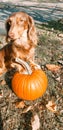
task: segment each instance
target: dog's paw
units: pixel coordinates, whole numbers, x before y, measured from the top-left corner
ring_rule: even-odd
[[[34,70],[41,69],[40,65],[37,64],[33,62],[31,63],[30,64],[30,65],[33,71]]]
[[[41,69],[40,65],[36,64],[34,65],[35,71],[37,69]]]

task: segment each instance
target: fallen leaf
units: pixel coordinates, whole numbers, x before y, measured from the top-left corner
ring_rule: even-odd
[[[61,78],[59,77],[57,78],[55,79],[60,82]]]
[[[26,113],[32,109],[32,106],[28,106],[30,107],[25,108],[22,113]]]
[[[22,101],[18,102],[16,102],[15,106],[16,104],[16,108],[24,108],[26,106],[24,102]]]
[[[1,80],[0,83],[1,85],[5,85],[6,83],[6,81],[5,80]]]
[[[63,33],[59,33],[61,34],[58,34],[59,37],[63,38]]]
[[[36,113],[32,118],[31,120],[32,130],[38,130],[40,127],[40,122],[39,117]]]
[[[4,97],[3,96],[3,91],[1,89],[0,94],[0,98]]]
[[[58,63],[62,65],[63,65],[63,60],[58,60]]]
[[[56,72],[62,67],[54,64],[46,64],[47,69],[53,72]]]
[[[47,105],[46,103],[46,107],[51,111],[55,113],[57,112],[57,107],[55,102],[51,101],[49,101]]]

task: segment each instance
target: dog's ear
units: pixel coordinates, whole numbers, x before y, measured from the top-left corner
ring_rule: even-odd
[[[33,44],[34,45],[38,44],[37,43],[37,39],[36,28],[35,27],[33,18],[30,16],[29,15],[28,24],[28,36],[31,41]]]
[[[5,25],[6,31],[6,40],[8,43],[9,39],[8,34],[10,28],[10,24],[9,17],[6,21]]]

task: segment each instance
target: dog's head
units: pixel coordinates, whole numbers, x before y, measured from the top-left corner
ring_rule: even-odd
[[[37,38],[36,31],[33,18],[27,14],[23,12],[15,12],[17,13],[13,13],[7,20],[6,23],[7,37],[6,36],[7,41],[14,41],[21,38],[22,36],[27,39],[31,41],[29,42],[32,42],[35,46],[37,43]]]

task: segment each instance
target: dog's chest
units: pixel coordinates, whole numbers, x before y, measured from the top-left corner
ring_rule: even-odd
[[[27,30],[24,30],[24,31],[21,37],[21,41],[23,42],[27,42],[28,38],[27,40]]]
[[[26,46],[26,49],[29,45],[28,46],[28,41],[27,30],[24,30],[22,36],[21,34],[20,38],[16,39],[15,43],[16,41],[16,46],[19,46],[25,48]]]
[[[17,55],[17,53],[20,55],[25,55],[25,56],[29,53],[31,46],[29,43],[29,41],[27,35],[27,31],[24,31],[21,37],[19,38],[21,39],[18,39],[13,43],[15,47],[14,48],[14,53],[15,51]]]

